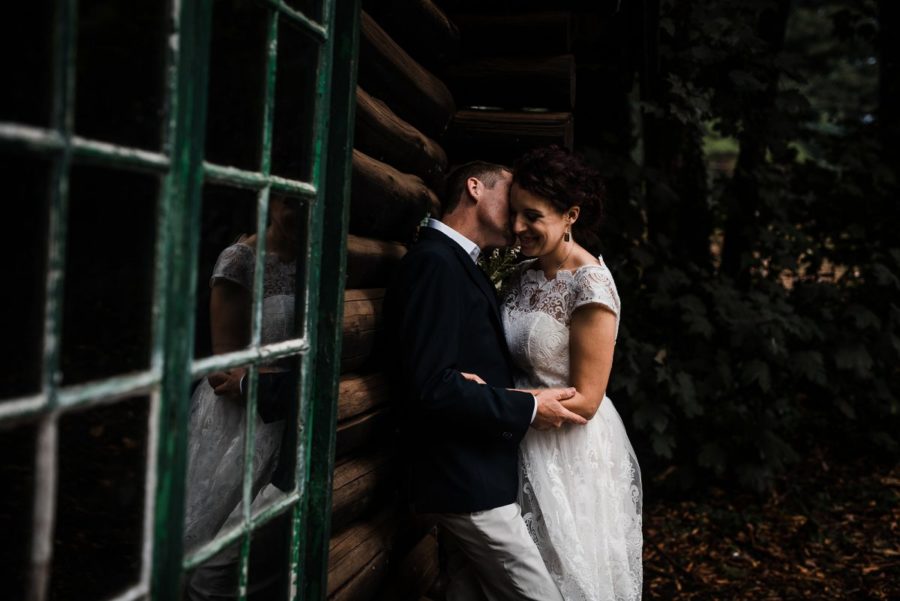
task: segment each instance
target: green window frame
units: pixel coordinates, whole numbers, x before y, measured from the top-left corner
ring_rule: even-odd
[[[51,121],[47,128],[0,120],[0,148],[7,152],[51,161],[41,388],[37,394],[0,401],[0,426],[29,421],[38,424],[34,469],[35,488],[28,598],[37,601],[47,598],[52,561],[58,452],[58,421],[69,412],[144,394],[150,397],[144,524],[144,551],[139,580],[115,599],[177,599],[184,573],[235,541],[241,543],[240,582],[246,584],[251,534],[277,515],[291,512],[291,600],[324,598],[328,545],[346,247],[360,5],[358,0],[318,0],[314,19],[283,0],[255,0],[267,10],[267,60],[260,166],[255,172],[203,161],[213,0],[173,0],[167,4],[170,15],[166,63],[164,132],[158,153],[76,136],[73,126],[77,0],[58,0],[55,4]],[[160,191],[156,228],[151,361],[148,370],[71,385],[60,384],[60,348],[68,206],[68,182],[71,166],[86,163],[158,176]],[[254,516],[250,512],[250,472],[254,420],[247,420],[247,442],[244,454],[243,518],[241,525],[186,555],[182,543],[187,439],[188,398],[191,381],[212,371],[249,364],[248,415],[256,411],[258,367],[263,361],[295,356],[300,364],[296,489]],[[193,349],[201,188],[205,182],[257,192],[257,234],[261,234],[254,285],[251,344],[245,350],[194,360]],[[260,344],[265,229],[269,195],[272,191],[301,199],[310,208],[303,283],[298,281],[298,307],[302,307],[301,337],[269,345]],[[311,176],[305,182],[272,175],[271,164],[279,26],[288,21],[318,47],[314,89],[307,90],[313,105]],[[246,598],[246,586],[239,587],[241,599]]]

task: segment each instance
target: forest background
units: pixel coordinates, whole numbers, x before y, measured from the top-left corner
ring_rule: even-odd
[[[601,248],[616,278],[624,309],[609,394],[623,413],[642,462],[646,500],[647,592],[651,598],[891,598],[900,595],[900,483],[897,463],[900,434],[900,216],[897,204],[900,130],[900,74],[898,70],[900,5],[890,0],[842,1],[665,0],[645,3],[644,26],[657,27],[641,69],[640,102],[630,159],[581,148],[607,174],[610,194]]]

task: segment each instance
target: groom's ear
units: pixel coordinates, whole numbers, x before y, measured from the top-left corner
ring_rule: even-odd
[[[466,189],[467,195],[473,202],[477,203],[481,196],[483,188],[483,183],[475,177],[469,177],[466,181]]]

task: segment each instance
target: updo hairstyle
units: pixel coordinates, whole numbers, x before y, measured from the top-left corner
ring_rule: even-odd
[[[573,233],[577,241],[594,245],[598,240],[597,234],[602,218],[603,201],[605,197],[605,187],[598,171],[589,165],[580,157],[556,145],[529,150],[515,163],[513,173],[513,183],[525,190],[550,202],[560,213],[564,213],[571,207],[576,206],[580,208],[580,216],[573,225]]]

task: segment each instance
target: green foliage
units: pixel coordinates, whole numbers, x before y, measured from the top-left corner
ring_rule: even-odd
[[[641,103],[646,119],[668,132],[682,132],[667,161],[681,165],[681,173],[650,167],[626,169],[608,162],[611,179],[625,172],[629,192],[612,199],[603,251],[615,274],[624,310],[609,394],[634,426],[638,445],[677,468],[684,485],[705,473],[734,479],[759,490],[814,443],[897,452],[900,399],[900,222],[896,165],[888,165],[877,135],[877,60],[874,44],[877,28],[874,2],[794,2],[783,40],[760,26],[773,4],[736,0],[663,2],[660,27],[662,93]],[[679,230],[653,215],[676,215],[696,191],[683,188],[690,144],[701,146],[711,124],[717,138],[739,141],[736,171],[711,169],[700,213],[709,219],[708,239],[723,238],[726,246],[743,238],[737,269],[729,270],[715,254],[685,252]],[[709,144],[706,148],[727,152],[728,144]],[[675,208],[661,212],[664,201]],[[663,188],[667,194],[645,194]]]

